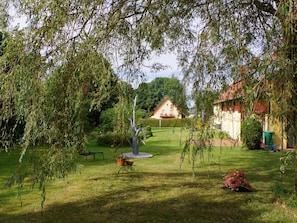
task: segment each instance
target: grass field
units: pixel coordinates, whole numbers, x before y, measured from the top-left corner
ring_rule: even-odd
[[[104,151],[104,161],[99,154],[94,161],[90,156],[87,160],[83,157],[78,157],[79,169],[74,173],[70,174],[67,178],[56,180],[47,185],[46,198],[43,211],[41,213],[41,197],[37,186],[32,189],[29,181],[20,189],[14,187],[7,189],[4,185],[16,166],[20,151],[16,150],[9,153],[0,152],[0,222],[51,222],[55,223],[62,222],[80,223],[85,222],[170,222],[174,223],[189,222],[213,223],[218,222],[238,223],[253,222],[279,222],[290,223],[297,222],[297,209],[285,205],[284,201],[273,193],[271,188],[280,182],[279,168],[281,152],[275,153],[263,150],[257,151],[249,151],[240,147],[215,147],[211,152],[205,151],[197,156],[195,170],[195,177],[192,177],[192,167],[187,156],[180,169],[180,160],[182,143],[187,135],[187,131],[175,128],[152,129],[154,136],[148,139],[145,145],[141,146],[140,151],[154,154],[153,158],[135,159],[132,170],[121,170],[118,175],[119,168],[116,164],[115,159],[118,154],[131,151],[131,148],[121,148],[116,151],[111,148],[99,148],[92,140],[87,148],[91,151]],[[255,191],[248,193],[237,193],[222,188],[223,175],[234,170],[243,170]],[[287,168],[282,180],[284,189],[289,193],[293,192],[294,182],[294,171]]]

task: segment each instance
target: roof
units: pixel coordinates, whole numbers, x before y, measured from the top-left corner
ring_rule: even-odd
[[[160,108],[161,107],[168,101],[171,101],[168,96],[165,96],[163,100],[159,105],[154,108],[154,111],[158,111]]]
[[[170,99],[168,96],[165,96],[162,102],[154,108],[154,112],[149,116],[153,116],[161,107],[163,107],[164,104],[168,101],[169,101],[176,107],[179,112],[182,112],[182,109],[174,104]]]
[[[229,101],[235,99],[237,99],[243,96],[243,90],[242,85],[243,87],[243,82],[241,81],[237,81],[239,82],[235,82],[228,86],[226,90],[220,94],[218,100],[215,101],[214,104],[220,103],[225,101]]]
[[[243,81],[237,81],[239,82],[235,82],[228,86],[226,90],[220,94],[219,99],[214,102],[214,104],[218,104],[224,102],[233,100],[241,98],[244,96]],[[258,101],[258,100],[254,102],[253,107],[253,111],[256,113],[260,113],[267,114],[268,110],[267,103],[266,101]],[[262,90],[265,90],[266,88],[267,82],[264,82],[264,86]]]

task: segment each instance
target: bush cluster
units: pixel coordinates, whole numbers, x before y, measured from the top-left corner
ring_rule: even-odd
[[[128,134],[108,132],[107,133],[101,134],[97,137],[97,144],[98,146],[113,147],[125,147],[130,146],[129,141],[132,142],[132,134],[130,133]],[[152,131],[150,126],[147,126],[145,129],[146,138],[152,137],[153,135]],[[140,139],[144,139],[143,134],[141,131],[138,136],[139,138]]]
[[[97,137],[97,144],[98,146],[113,147],[123,147],[130,146],[128,140],[132,141],[132,139],[131,135],[124,135],[124,134],[108,132],[109,133],[101,134]]]
[[[243,171],[236,171],[231,173],[230,173],[225,176],[223,183],[224,188],[227,188],[234,191],[239,192],[250,192],[252,191],[252,187],[251,187],[249,182],[246,178]]]
[[[147,138],[154,136],[153,135],[151,128],[151,126],[146,126],[145,129],[145,133]]]
[[[248,118],[244,120],[241,127],[241,135],[243,143],[247,146],[247,148],[252,150],[261,148],[260,147],[260,143],[261,145],[263,131],[261,123],[257,120],[253,118]]]

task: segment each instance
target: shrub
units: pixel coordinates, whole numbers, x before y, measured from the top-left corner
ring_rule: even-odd
[[[247,148],[252,150],[255,149],[259,149],[260,147],[262,136],[263,132],[261,123],[255,119],[251,118],[248,118],[244,120],[241,127],[241,135],[243,143],[247,146]]]
[[[99,120],[99,127],[100,131],[105,132],[112,131],[114,130],[114,126],[116,126],[116,119],[117,115],[116,110],[114,107],[105,110],[101,112]]]
[[[149,138],[147,137],[151,137],[154,135],[152,133],[151,126],[146,126],[145,131],[146,137]]]
[[[224,188],[227,188],[234,191],[239,192],[248,192],[252,191],[252,189],[248,181],[245,176],[243,171],[237,171],[230,173],[225,176],[223,183]]]
[[[113,147],[123,147],[130,146],[128,139],[131,141],[131,136],[124,135],[124,134],[115,133],[107,132],[109,133],[101,134],[101,135],[97,137],[97,144],[98,146]]]

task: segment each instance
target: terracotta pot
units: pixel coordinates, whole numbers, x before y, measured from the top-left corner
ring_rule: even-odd
[[[126,162],[126,159],[122,158],[117,158],[116,161],[117,161],[117,165],[120,166],[124,166]]]

